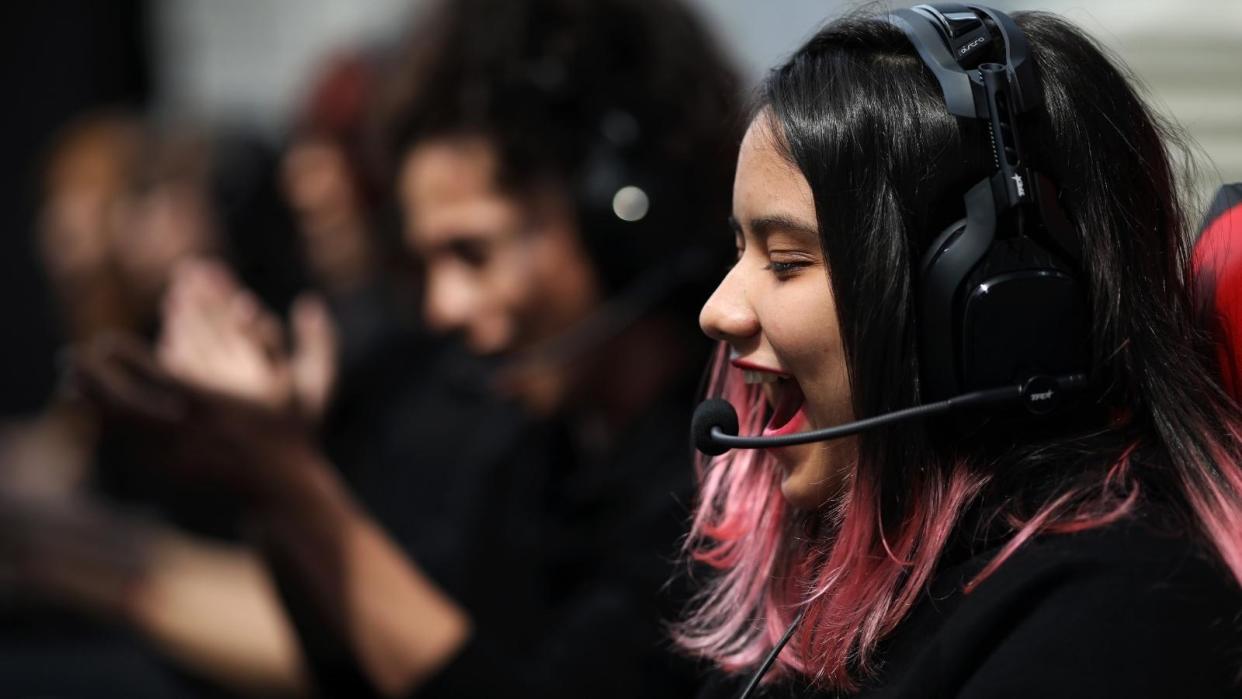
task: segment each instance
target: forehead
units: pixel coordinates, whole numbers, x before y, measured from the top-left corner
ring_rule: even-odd
[[[481,138],[446,138],[419,142],[409,149],[402,164],[400,179],[402,195],[420,200],[450,201],[476,196],[480,193],[495,188],[497,162],[493,148]]]
[[[813,195],[809,183],[799,169],[786,158],[780,146],[779,136],[767,111],[763,111],[751,122],[741,143],[734,186],[734,216],[745,226],[747,220],[762,217],[782,216],[814,223],[816,219]]]
[[[520,208],[515,200],[501,192],[496,184],[497,163],[493,149],[483,139],[437,139],[418,144],[410,150],[403,161],[398,184],[398,194],[406,219],[406,238],[416,248],[424,249],[439,246],[461,237],[486,237],[510,230],[520,215]]]

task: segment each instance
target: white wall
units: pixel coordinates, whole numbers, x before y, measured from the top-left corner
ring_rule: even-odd
[[[391,38],[407,24],[409,16],[427,0],[155,0],[152,42],[156,58],[157,101],[163,114],[254,125],[274,135],[302,95],[307,79],[324,53],[347,45]],[[834,0],[783,0],[773,3],[750,0],[688,0],[702,11],[707,21],[722,36],[722,45],[736,55],[738,68],[753,81],[810,35],[836,4]]]
[[[275,136],[302,93],[307,77],[326,52],[343,45],[391,36],[406,24],[408,15],[426,0],[156,0],[154,24],[159,102],[166,114],[253,125]],[[1221,180],[1242,180],[1242,0],[1193,0],[1194,12],[1187,12],[1188,0],[1042,0],[1031,4],[1006,0],[992,0],[1001,9],[1040,8],[1060,12],[1086,28],[1118,52],[1148,87],[1156,105],[1185,125],[1210,159],[1199,187],[1206,189]],[[692,0],[719,34],[723,45],[734,52],[739,68],[753,82],[811,35],[825,18],[853,4],[829,0]]]
[[[1213,194],[1222,181],[1242,181],[1242,0],[1042,0],[1039,7],[1057,12],[1083,27],[1113,49],[1134,72],[1152,104],[1167,117],[1180,124],[1191,139],[1199,175],[1193,183],[1201,203]],[[997,5],[1016,9],[1024,5],[1008,0],[996,0]]]
[[[151,3],[157,107],[166,116],[253,126],[275,136],[301,98],[307,81],[326,53],[355,43],[373,40],[399,31],[412,4],[410,0],[156,0]]]

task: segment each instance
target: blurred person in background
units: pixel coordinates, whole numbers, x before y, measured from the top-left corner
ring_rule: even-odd
[[[218,683],[251,691],[300,686],[297,647],[259,557],[237,546],[233,514],[176,483],[132,468],[140,445],[101,428],[95,410],[62,391],[36,419],[6,424],[0,434],[0,516],[5,524],[0,544],[7,619],[0,674],[10,691],[143,696],[206,690],[163,663],[124,627],[133,627],[174,659]],[[185,127],[156,127],[129,113],[103,113],[84,116],[64,131],[47,158],[37,240],[44,267],[55,291],[68,345],[82,345],[120,334],[152,339],[159,332],[161,301],[177,266],[206,254],[224,255],[255,280],[270,303],[281,303],[296,275],[279,261],[264,260],[281,242],[273,239],[280,208],[272,206],[274,187],[265,187],[262,151],[242,141],[214,138]],[[75,674],[63,671],[70,657],[79,666]]]
[[[128,195],[140,152],[141,130],[134,120],[121,115],[102,115],[84,120],[66,130],[50,154],[44,172],[42,211],[39,217],[37,242],[42,264],[56,294],[65,335],[73,340],[89,340],[108,330],[142,331],[143,320],[153,318],[158,300],[137,299],[137,284],[127,285],[116,258],[125,249],[115,229],[120,222],[121,200]],[[56,402],[38,419],[6,425],[0,455],[6,488],[56,495],[76,486],[84,477],[83,466],[93,446],[92,425],[75,410]],[[169,247],[185,247],[187,252],[205,252],[206,237],[201,230],[187,236],[170,236]],[[144,317],[141,306],[149,306]]]
[[[223,355],[227,370],[215,376],[267,405],[293,406],[318,432],[347,480],[407,547],[423,555],[442,579],[456,541],[430,505],[451,500],[441,477],[429,482],[406,466],[429,456],[411,445],[401,421],[446,411],[447,395],[431,401],[427,355],[440,346],[417,328],[411,288],[416,280],[395,234],[384,229],[384,197],[365,156],[364,132],[382,67],[376,54],[342,53],[332,58],[314,82],[283,159],[282,180],[314,292],[302,294],[290,308],[288,365],[277,383],[254,382],[254,365],[243,351]],[[131,511],[135,493],[146,507],[168,510],[168,493],[142,484],[153,473],[116,466],[117,454],[105,460],[103,477],[95,472],[95,414],[82,404],[58,399],[53,416],[33,430],[13,429],[6,443],[6,512],[18,545],[7,559],[23,571],[16,582],[26,593],[132,625],[180,667],[224,689],[250,693],[299,693],[306,690],[300,655],[284,613],[254,552],[219,531],[231,518],[218,516],[208,539],[197,535],[203,518],[192,518],[190,530]],[[158,137],[134,118],[91,118],[67,134],[50,166],[44,252],[72,326],[71,345],[126,331],[145,337],[156,332],[160,297],[172,321],[161,334],[212,348],[211,338],[195,338],[206,327],[174,309],[212,289],[219,279],[235,283],[231,265],[263,280],[264,272],[281,266],[263,240],[217,241],[215,203],[229,209],[227,196],[205,201],[210,152],[206,140],[176,133]],[[50,476],[69,465],[107,497],[88,496],[66,483],[48,493]],[[197,501],[209,495],[189,484],[174,483],[177,502],[211,510]],[[398,507],[418,509],[413,519],[382,499],[397,485],[415,490]],[[284,352],[286,330],[273,318],[264,318],[261,332]],[[64,434],[70,414],[89,436],[77,440]],[[248,293],[229,312],[265,303]],[[460,411],[477,413],[473,393],[466,394]],[[128,435],[109,435],[124,457]],[[52,460],[52,450],[72,452],[77,458]],[[63,497],[26,499],[32,489]],[[181,358],[161,345],[166,362]],[[171,280],[178,280],[175,293],[164,294]],[[146,209],[160,215],[129,215]]]
[[[375,141],[375,109],[391,56],[376,48],[336,51],[319,67],[291,131],[281,164],[281,189],[296,218],[298,235],[310,283],[327,302],[340,344],[337,373],[346,376],[366,369],[365,364],[386,344],[412,334],[418,334],[417,276],[400,241],[399,226],[389,187],[384,183]]]
[[[156,135],[137,118],[120,113],[102,113],[84,117],[66,129],[49,153],[44,175],[42,202],[36,239],[40,257],[54,293],[67,345],[88,342],[108,333],[126,332],[151,337],[157,331],[160,301],[173,267],[179,262],[217,250],[221,245],[205,184],[206,144],[191,134]],[[34,495],[56,495],[77,487],[88,475],[84,469],[96,445],[92,423],[82,406],[55,399],[42,417],[30,423],[9,425],[3,437],[0,459],[5,465],[1,477],[8,488]]]
[[[132,334],[151,340],[159,333],[162,300],[176,266],[207,254],[223,256],[269,305],[286,306],[297,283],[297,261],[290,256],[288,231],[281,241],[281,208],[264,188],[263,149],[238,138],[211,137],[188,126],[157,127],[132,114],[104,112],[84,116],[68,127],[50,149],[45,166],[36,239],[40,259],[53,289],[66,346],[82,345],[109,334]],[[8,425],[0,454],[10,467],[2,477],[17,488],[50,493],[61,492],[82,480],[79,468],[47,466],[65,461],[56,454],[70,445],[93,444],[90,426],[69,429],[78,436],[59,438],[66,426],[82,420],[60,417],[81,409],[66,403],[61,395],[53,398],[42,420]],[[19,467],[18,462],[36,464],[29,469]],[[17,458],[31,449],[32,458]]]
[[[682,696],[691,678],[666,650],[661,622],[674,612],[665,586],[686,510],[681,503],[690,475],[685,429],[704,349],[692,321],[712,269],[728,255],[711,234],[722,225],[737,130],[735,77],[696,19],[676,2],[545,0],[440,4],[410,37],[387,117],[396,193],[404,216],[405,239],[424,267],[424,317],[430,328],[459,337],[476,359],[451,363],[427,382],[429,396],[447,407],[408,427],[440,459],[409,463],[408,470],[468,480],[469,498],[451,498],[445,523],[458,537],[451,576],[438,580],[344,484],[313,439],[288,387],[289,364],[268,318],[230,277],[200,266],[175,287],[169,301],[160,363],[131,343],[96,345],[77,362],[79,387],[124,423],[141,426],[169,469],[236,494],[253,518],[321,691],[328,693],[439,696]],[[458,409],[453,390],[435,387],[446,378],[485,385],[499,408]],[[432,502],[439,493],[391,492],[388,501]]]

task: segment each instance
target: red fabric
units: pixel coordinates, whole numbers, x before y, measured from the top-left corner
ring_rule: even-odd
[[[1235,398],[1242,399],[1242,202],[1229,208],[1208,223],[1195,246],[1193,260],[1202,300],[1213,304],[1217,321],[1218,347],[1224,385]]]

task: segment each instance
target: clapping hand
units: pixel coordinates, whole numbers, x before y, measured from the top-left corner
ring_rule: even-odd
[[[237,283],[224,267],[212,261],[196,260],[178,266],[164,304],[164,328],[157,346],[160,364],[173,375],[195,385],[280,410],[295,410],[312,423],[321,416],[329,399],[335,376],[337,347],[334,329],[325,304],[317,297],[306,293],[295,302],[291,315],[292,351],[286,347],[285,334],[278,319],[261,305],[256,297]]]
[[[331,327],[322,304],[305,298],[295,311],[294,328],[298,350],[290,355],[283,350],[283,334],[277,321],[223,270],[212,263],[196,262],[178,268],[165,305],[164,331],[154,352],[132,337],[109,335],[75,351],[74,373],[77,390],[99,408],[113,429],[130,430],[153,462],[196,484],[224,489],[254,502],[276,497],[305,474],[306,464],[317,459],[310,424],[318,417],[329,394],[336,352]]]

